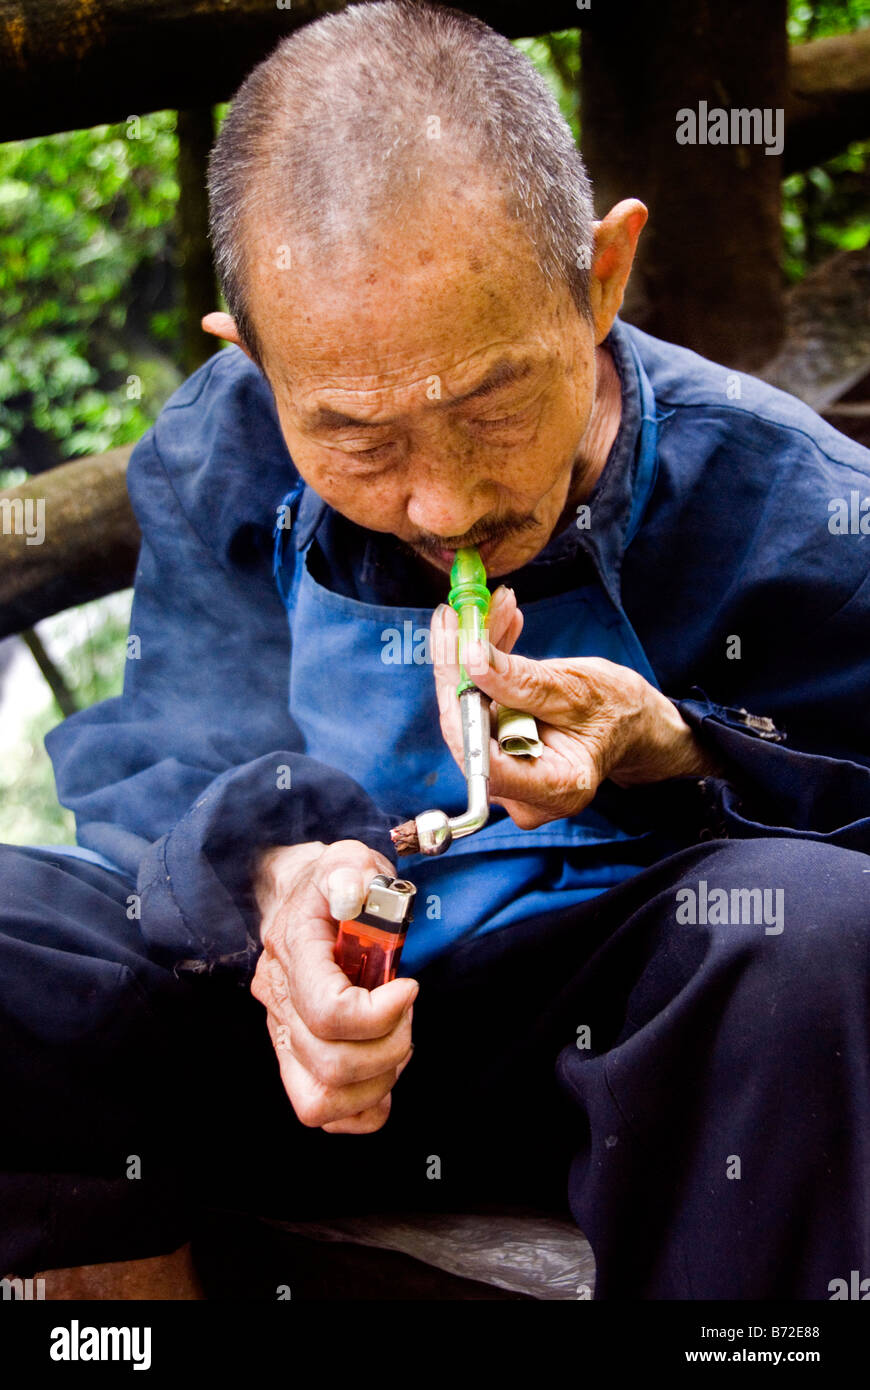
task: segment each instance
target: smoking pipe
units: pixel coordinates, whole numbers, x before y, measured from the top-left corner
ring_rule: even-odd
[[[463,764],[468,796],[467,810],[451,818],[442,810],[427,810],[389,832],[398,856],[419,853],[437,855],[446,851],[454,840],[476,832],[486,824],[489,816],[489,792],[490,700],[471,680],[463,662],[469,640],[482,642],[491,595],[486,584],[486,572],[477,550],[468,548],[457,550],[451,572],[451,587],[447,600],[459,617],[458,650],[461,677],[457,687],[463,740]]]

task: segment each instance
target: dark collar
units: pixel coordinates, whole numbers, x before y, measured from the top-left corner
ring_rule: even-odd
[[[588,530],[580,530],[572,523],[568,529],[574,532],[575,544],[587,553],[597,569],[601,581],[616,603],[620,602],[620,573],[632,506],[642,424],[641,386],[629,339],[629,330],[617,316],[605,343],[609,347],[621,383],[622,405],[620,424],[605,465],[586,503],[590,509],[591,524]]]

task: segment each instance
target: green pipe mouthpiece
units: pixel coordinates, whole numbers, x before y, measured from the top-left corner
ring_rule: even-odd
[[[459,616],[458,654],[460,665],[460,682],[457,688],[457,696],[461,696],[467,690],[476,688],[474,681],[470,679],[463,663],[467,642],[475,639],[482,642],[491,596],[486,583],[486,570],[475,547],[457,550],[451,571],[451,587],[447,601]]]

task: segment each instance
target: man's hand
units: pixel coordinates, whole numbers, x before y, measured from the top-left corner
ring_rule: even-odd
[[[704,776],[721,770],[699,743],[675,706],[636,671],[598,657],[536,661],[510,654],[522,629],[522,617],[512,590],[501,586],[493,596],[488,622],[488,650],[469,650],[466,668],[478,687],[499,704],[535,715],[544,749],[538,760],[517,759],[502,752],[494,740],[491,746],[491,801],[505,808],[518,827],[531,830],[553,819],[578,814],[591,802],[600,783],[607,778],[623,787],[684,776]],[[462,738],[456,687],[460,675],[455,662],[457,615],[445,605],[434,614],[431,633],[442,733],[460,768],[462,764]]]
[[[393,865],[359,841],[345,840],[328,845],[318,842],[267,850],[259,857],[253,886],[261,915],[262,951],[251,986],[253,995],[266,1007],[269,1032],[278,1057],[282,1081],[298,1118],[305,1125],[336,1133],[370,1133],[382,1128],[390,1112],[392,1087],[411,1057],[412,1003],[419,989],[416,980],[398,978],[371,991],[352,986],[332,956],[339,920],[356,918],[362,908],[369,885],[376,872],[393,875]]]

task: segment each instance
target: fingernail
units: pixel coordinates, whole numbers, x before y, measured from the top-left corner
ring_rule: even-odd
[[[500,674],[506,674],[509,668],[509,659],[506,653],[502,652],[499,648],[491,644],[490,647],[490,662],[493,669]]]
[[[476,672],[481,673],[486,671],[489,665],[485,645],[476,639],[471,639],[466,643],[464,655],[466,667],[472,674]]]
[[[338,921],[353,919],[361,912],[365,896],[365,892],[355,871],[347,869],[336,869],[329,877],[327,884],[327,893],[331,915]]]
[[[441,624],[447,607],[445,603],[440,603],[436,608],[433,615],[434,619],[437,624]]]

